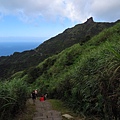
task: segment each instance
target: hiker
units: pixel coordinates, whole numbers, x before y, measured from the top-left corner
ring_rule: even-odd
[[[43,94],[40,98],[40,101],[44,101],[45,99]]]
[[[36,100],[38,96],[37,97],[38,91],[37,89],[35,90]]]
[[[36,95],[34,90],[31,94],[31,97],[33,101],[33,104],[35,104]]]
[[[47,98],[47,92],[44,96],[45,101]]]

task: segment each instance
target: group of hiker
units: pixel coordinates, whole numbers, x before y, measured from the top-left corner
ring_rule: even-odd
[[[33,90],[31,94],[31,97],[33,101],[33,104],[35,104],[35,100],[38,99],[38,90],[36,89],[37,90]],[[41,101],[45,101],[47,98],[47,94],[43,94],[45,95],[41,95],[39,99]]]

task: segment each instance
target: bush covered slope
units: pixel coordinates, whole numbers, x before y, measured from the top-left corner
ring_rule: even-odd
[[[77,44],[71,47],[66,49],[57,55],[48,58],[37,66],[27,70],[19,74],[23,80],[27,81],[32,86],[36,88],[37,87],[41,93],[43,93],[47,92],[51,98],[56,98],[64,100],[67,104],[70,107],[75,111],[79,113],[82,112],[85,114],[90,115],[92,114],[97,115],[108,118],[116,115],[117,113],[117,109],[119,112],[120,102],[119,104],[120,96],[120,73],[119,75],[120,69],[120,23],[119,23],[113,27],[110,28],[105,30],[98,35],[94,37],[83,45]],[[13,76],[17,77],[18,75]]]
[[[27,82],[33,89],[37,87],[41,94],[47,92],[50,98],[55,98],[63,100],[68,106],[78,113],[83,113],[86,115],[96,115],[104,118],[108,120],[119,115],[116,114],[120,112],[120,73],[120,22],[114,26],[110,28],[105,30],[98,35],[94,37],[84,44],[82,45],[76,44],[71,47],[66,49],[60,53],[46,59],[35,67],[30,68],[24,71],[22,71],[11,76],[11,79],[19,78],[23,81]]]

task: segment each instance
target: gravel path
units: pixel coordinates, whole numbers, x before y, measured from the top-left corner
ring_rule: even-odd
[[[33,120],[62,120],[62,116],[61,113],[55,110],[53,110],[51,105],[47,100],[40,102],[38,99],[35,101],[36,111],[34,115]]]

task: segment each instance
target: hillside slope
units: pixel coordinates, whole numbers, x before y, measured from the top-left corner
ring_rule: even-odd
[[[36,48],[37,49],[25,51],[20,53],[16,52],[13,55],[4,57],[0,57],[0,79],[9,77],[11,75],[21,70],[23,70],[36,65],[46,59],[46,58],[55,54],[57,54],[63,50],[77,43],[83,44],[83,43],[87,41],[95,35],[102,31],[104,29],[112,26],[118,22],[118,21],[114,23],[104,23],[94,22],[92,17],[85,22],[86,23],[80,24],[79,24],[73,27],[74,28],[69,28],[62,33],[46,41]]]
[[[120,73],[119,75],[120,69],[120,22],[114,26],[110,28],[105,30],[98,35],[94,37],[83,45],[76,44],[66,49],[57,55],[48,58],[35,67],[26,71],[21,71],[21,73],[17,73],[11,78],[20,78],[28,83],[33,89],[37,87],[41,94],[47,92],[50,98],[55,98],[63,100],[73,110],[78,113],[83,113],[86,115],[94,115],[101,119],[101,118],[108,119],[112,119],[120,117],[119,115],[120,109],[120,102],[119,104],[120,96]]]

